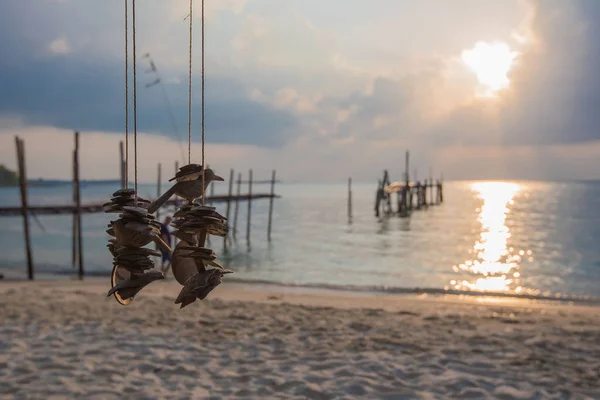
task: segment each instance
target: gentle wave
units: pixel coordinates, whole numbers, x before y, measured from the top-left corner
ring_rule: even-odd
[[[600,305],[600,298],[591,296],[577,296],[564,294],[544,295],[538,295],[522,293],[516,293],[485,291],[456,290],[421,287],[414,287],[412,288],[376,285],[347,285],[283,282],[271,280],[255,279],[245,279],[228,276],[227,282],[281,287],[288,288],[336,291],[342,291],[348,293],[371,293],[409,295],[444,295],[478,297],[502,298],[557,302],[566,302],[579,304],[596,305]],[[93,270],[85,273],[87,277],[108,277],[111,275],[103,271]],[[67,275],[75,275],[76,271],[72,270],[58,270],[53,272],[56,277]]]

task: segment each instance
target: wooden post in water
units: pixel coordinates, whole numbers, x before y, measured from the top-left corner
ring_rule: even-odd
[[[232,193],[234,174],[234,170],[230,169],[229,185],[228,190],[228,194],[226,212],[227,224],[229,225],[230,210],[230,206]],[[224,237],[224,241],[223,243],[225,252],[227,249],[228,233]]]
[[[157,200],[160,197],[161,193],[161,182],[162,178],[161,163],[158,163],[157,168],[157,185],[156,196]],[[156,211],[156,221],[160,222],[160,206]],[[158,244],[155,244],[155,249],[157,250],[159,249]],[[169,245],[171,245],[170,242]]]
[[[434,197],[433,188],[432,169],[430,166],[429,171],[429,179],[427,180],[429,189],[429,201],[425,200],[427,201],[429,205],[433,205],[433,195]]]
[[[79,266],[78,273],[79,280],[83,279],[84,272],[83,251],[82,245],[81,202],[80,182],[79,159],[79,132],[75,131],[75,136],[74,166],[75,175],[76,193],[76,204],[77,226],[77,232],[78,262]]]
[[[212,198],[214,194],[214,186],[213,182],[209,182],[210,190],[210,197]],[[207,244],[210,245],[210,234],[206,233],[205,235]],[[210,205],[210,203],[208,200],[206,192],[204,192],[203,196],[205,197],[207,201],[205,203],[206,205]],[[210,165],[208,164],[206,164],[206,169],[210,169]]]
[[[233,230],[233,236],[234,240],[236,238],[237,228],[238,211],[239,207],[239,199],[241,191],[241,185],[242,175],[240,172],[238,175],[236,196],[234,213]]]
[[[414,169],[413,172],[413,185],[411,188],[409,199],[409,208],[412,210],[414,206],[414,199],[416,192],[416,185],[415,187],[417,180],[417,169]]]
[[[274,191],[276,175],[276,170],[272,170],[271,189],[271,193],[270,191],[271,196],[269,200],[269,210],[268,223],[268,227],[267,238],[269,242],[271,241],[272,219],[273,206],[274,198]]]
[[[78,236],[77,231],[78,231],[77,216],[75,209],[77,198],[76,177],[75,164],[76,166],[75,155],[75,150],[73,150],[72,157],[72,203],[73,207],[72,212],[72,267],[76,269],[77,263],[77,254],[78,244],[77,240]],[[124,168],[124,164],[121,160],[121,167]],[[121,176],[121,181],[125,180],[124,179],[124,175]]]
[[[352,178],[348,178],[348,223],[351,224],[352,224]]]
[[[247,238],[247,243],[249,247],[250,243],[251,221],[251,206],[252,190],[253,176],[252,169],[250,169],[249,172],[249,179],[248,184],[249,182],[248,197],[248,201],[247,222],[247,230],[246,234]]]
[[[376,217],[379,217],[380,215],[380,207],[381,197],[382,187],[382,183],[379,179],[378,181],[378,185],[376,193],[375,207],[375,213]]]
[[[158,163],[157,170],[157,188],[156,196],[157,200],[161,195],[161,188],[162,172],[161,163]],[[160,222],[160,209],[159,207],[156,211],[156,220]]]
[[[17,153],[17,161],[19,172],[19,181],[21,200],[21,212],[23,219],[24,229],[25,247],[27,262],[28,280],[34,280],[34,271],[30,238],[29,222],[28,215],[29,217],[28,204],[28,194],[26,170],[25,155],[24,142],[16,136],[15,138]]]
[[[175,175],[174,175],[175,177],[179,169],[179,165],[178,161],[175,161]],[[179,207],[179,200],[178,202],[179,196],[175,195],[174,197],[176,205],[176,207]]]
[[[425,208],[427,208],[427,192],[428,186],[427,188],[428,183],[428,179],[426,178],[424,178],[422,188],[423,193],[422,196],[422,206]]]
[[[391,196],[391,194],[384,191],[383,194],[384,195],[386,199],[386,203],[387,207],[386,212],[387,214],[392,213]],[[384,189],[386,185],[388,185],[391,183],[389,179],[389,174],[387,170],[384,171],[383,185],[382,189]]]
[[[440,203],[443,203],[443,174],[442,174],[440,179],[439,194]]]
[[[409,186],[410,182],[409,167],[409,153],[408,149],[405,153],[405,171],[404,175],[405,179],[405,185],[402,191],[402,198],[401,202],[402,206],[402,209],[399,216],[404,216],[408,215],[409,206],[408,201],[409,203]]]

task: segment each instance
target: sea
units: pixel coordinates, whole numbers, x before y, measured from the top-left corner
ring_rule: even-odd
[[[444,182],[444,203],[411,212],[405,219],[394,215],[375,216],[374,205],[377,186],[372,183],[355,183],[352,187],[352,219],[348,215],[348,188],[346,183],[334,184],[280,183],[274,188],[279,197],[273,201],[272,238],[267,238],[269,199],[258,199],[251,202],[251,213],[248,219],[248,202],[240,200],[234,223],[235,202],[230,203],[230,239],[225,250],[223,238],[212,236],[208,245],[215,250],[222,265],[236,272],[223,279],[306,287],[399,293],[425,293],[478,294],[545,299],[568,299],[596,301],[600,298],[600,182],[468,181]],[[30,225],[36,279],[75,278],[78,272],[72,264],[72,215],[40,215],[31,218]],[[99,213],[82,215],[83,257],[86,276],[109,276],[112,269],[112,259],[107,247],[107,223],[117,215]],[[26,279],[26,263],[22,218],[2,216],[0,227],[0,271],[6,279]],[[36,205],[70,204],[72,195],[71,186],[30,187],[29,204]],[[105,202],[118,187],[113,184],[89,184],[82,187],[82,204]],[[0,206],[19,206],[20,200],[18,188],[0,188]],[[155,198],[156,185],[141,184],[138,191],[141,197]],[[215,194],[227,194],[228,183],[213,183]],[[253,193],[269,193],[270,185],[253,185]],[[226,215],[227,203],[214,203],[221,214]],[[162,210],[161,219],[173,211]]]

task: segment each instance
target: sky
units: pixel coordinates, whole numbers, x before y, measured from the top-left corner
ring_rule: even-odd
[[[422,178],[429,174],[446,179],[528,179],[551,180],[600,178],[600,28],[600,1],[594,0],[370,0],[205,0],[205,162],[226,177],[230,168],[244,172],[251,168],[257,178],[268,178],[272,169],[285,181],[319,182],[376,181],[387,168],[393,179],[402,179],[405,150],[411,150],[411,175]],[[53,179],[70,177],[74,129],[81,132],[81,174],[84,179],[118,178],[118,142],[125,139],[125,3],[121,0],[2,0],[0,8],[0,163],[16,170],[14,135],[25,140],[28,177]],[[158,162],[163,165],[165,181],[174,173],[175,160],[182,165],[188,162],[188,77],[189,49],[188,0],[145,0],[136,2],[136,103],[138,181],[155,182]],[[201,163],[201,0],[193,1],[191,162]],[[134,160],[131,4],[129,0],[129,158]],[[150,59],[155,63],[159,76],[150,70]],[[147,87],[159,77],[161,83]]]

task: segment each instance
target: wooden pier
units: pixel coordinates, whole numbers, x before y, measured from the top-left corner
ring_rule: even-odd
[[[82,204],[81,199],[79,158],[80,138],[79,132],[74,132],[75,148],[73,152],[73,187],[72,204],[54,205],[30,205],[28,198],[28,188],[25,158],[25,145],[22,139],[15,137],[19,175],[21,206],[5,207],[0,207],[0,217],[22,216],[24,225],[25,247],[28,275],[29,280],[34,280],[34,273],[33,252],[31,246],[29,222],[29,215],[35,218],[39,215],[54,215],[69,214],[73,216],[72,265],[78,268],[78,277],[83,280],[84,272],[84,265],[81,224],[82,214],[103,213],[103,204],[109,201],[110,192],[105,202],[100,203]],[[242,174],[240,173],[236,182],[237,186],[237,194],[232,194],[233,181],[229,182],[229,191],[227,195],[214,195],[214,188],[211,183],[210,195],[206,199],[206,203],[211,204],[219,202],[227,202],[227,218],[231,207],[231,202],[235,202],[235,214],[231,231],[224,239],[224,248],[227,252],[227,245],[231,237],[235,242],[237,229],[237,216],[240,201],[248,201],[247,230],[246,242],[250,247],[251,204],[253,200],[269,199],[269,207],[267,235],[267,240],[271,240],[273,205],[273,200],[281,197],[275,193],[275,170],[272,171],[272,176],[270,180],[253,180],[251,169],[248,180],[242,180]],[[121,188],[125,184],[125,163],[122,141],[119,145],[120,160],[119,165]],[[270,184],[270,193],[253,193],[252,185]],[[174,195],[163,207],[183,205],[184,200]],[[158,163],[157,198],[160,194],[161,176],[161,167]],[[248,194],[242,194],[241,190],[242,184],[248,185]],[[230,169],[230,180],[234,175],[234,171]],[[174,169],[178,170],[178,165],[176,161]],[[160,210],[156,214],[159,219]]]
[[[76,205],[59,205],[27,206],[27,211],[29,214],[42,215],[49,215],[72,214],[78,209]],[[263,199],[280,198],[281,196],[274,194],[264,193],[248,195],[223,195],[207,196],[206,203],[212,203],[234,201],[242,201]],[[102,203],[92,203],[90,204],[82,204],[78,211],[82,214],[103,213]],[[22,207],[16,206],[11,207],[0,207],[0,217],[17,216],[22,215]],[[180,199],[177,200],[173,199],[165,203],[165,206],[177,206],[181,205],[185,202]]]
[[[374,211],[377,218],[383,215],[390,216],[395,215],[401,217],[407,217],[415,210],[424,210],[431,206],[438,205],[444,202],[443,191],[443,183],[442,179],[434,180],[431,176],[421,181],[415,180],[411,181],[409,175],[409,152],[407,151],[405,157],[405,174],[403,181],[391,182],[387,170],[384,170],[383,179],[378,181]],[[396,202],[392,201],[394,194],[396,197]],[[395,210],[393,204],[396,204]]]

